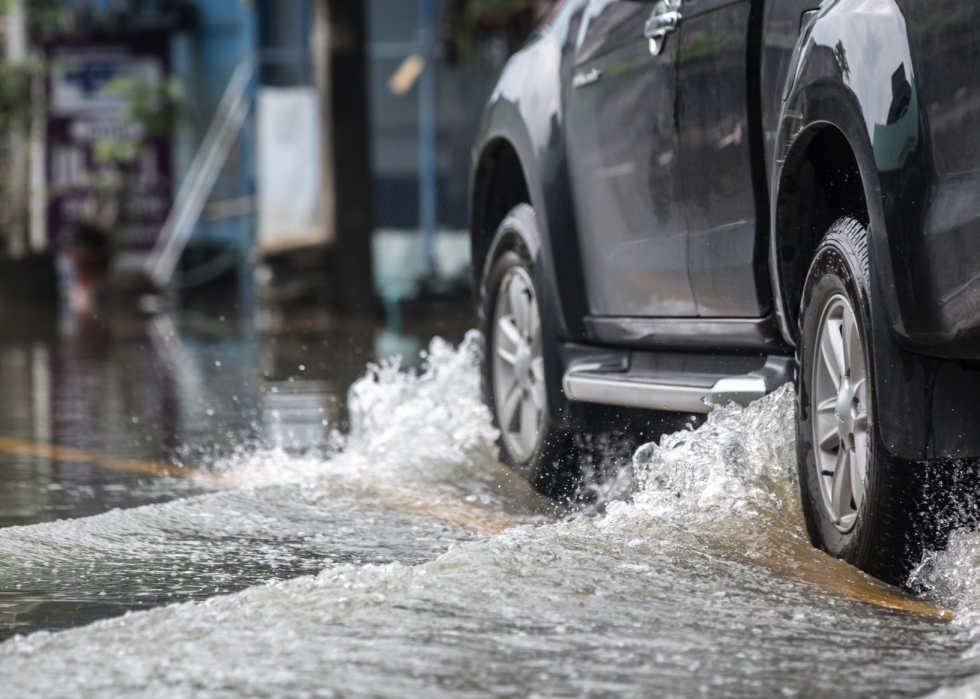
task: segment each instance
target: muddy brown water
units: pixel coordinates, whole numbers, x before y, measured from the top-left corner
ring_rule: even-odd
[[[615,498],[601,508],[554,507],[498,463],[490,416],[478,397],[477,339],[465,314],[394,333],[369,324],[259,332],[227,319],[184,314],[116,323],[105,321],[57,334],[0,341],[0,628],[0,670],[4,697],[41,697],[768,696],[921,696],[946,686],[952,696],[971,696],[970,678],[980,673],[980,536],[964,531],[928,566],[941,598],[916,600],[812,549],[802,530],[793,466],[791,390],[782,390],[749,408],[718,409],[699,429],[672,434],[639,449],[625,466]],[[400,351],[407,361],[367,366]]]

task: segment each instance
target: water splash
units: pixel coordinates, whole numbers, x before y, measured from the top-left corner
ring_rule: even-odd
[[[266,486],[275,484],[329,480],[367,498],[375,498],[400,508],[418,506],[431,516],[441,509],[450,520],[495,532],[517,521],[538,521],[541,516],[549,517],[555,510],[554,505],[542,498],[497,459],[497,431],[492,425],[489,410],[482,401],[478,370],[482,341],[478,331],[470,331],[457,349],[437,336],[428,347],[422,372],[402,371],[399,357],[369,365],[364,376],[353,384],[348,392],[349,434],[332,433],[328,450],[302,455],[289,454],[279,445],[264,449],[243,449],[214,467],[228,485]],[[211,473],[200,476],[207,482]],[[466,508],[483,508],[467,513]]]
[[[744,409],[734,404],[712,410],[706,423],[695,431],[683,431],[664,436],[660,442],[643,445],[632,458],[638,493],[634,500],[639,504],[721,513],[726,518],[743,516],[748,508],[774,508],[772,514],[791,525],[803,526],[796,467],[793,389],[788,383],[772,394]]]
[[[961,654],[965,662],[975,662],[980,656],[980,533],[962,529],[951,533],[946,550],[936,552],[927,552],[918,568],[912,572],[909,581],[926,590],[958,611],[954,623],[971,643]],[[930,699],[977,699],[980,695],[980,674],[960,684],[956,683],[930,695]]]
[[[479,337],[472,333],[458,350],[435,341],[422,374],[400,371],[396,363],[374,366],[351,390],[351,433],[329,461],[270,452],[229,461],[220,472],[246,488],[180,505],[158,506],[105,516],[86,550],[97,550],[131,526],[127,546],[138,549],[155,536],[159,556],[181,540],[180,517],[197,508],[212,519],[216,539],[234,507],[246,512],[249,526],[224,531],[228,540],[242,539],[237,550],[221,550],[229,559],[253,547],[276,517],[286,515],[303,494],[317,494],[288,526],[298,527],[319,508],[336,516],[323,527],[340,547],[345,536],[364,542],[388,531],[389,561],[322,560],[319,573],[252,587],[202,602],[176,604],[59,633],[39,632],[0,644],[0,670],[8,696],[359,696],[612,695],[827,695],[919,695],[964,668],[948,625],[902,612],[901,596],[810,547],[802,527],[795,472],[792,388],[786,387],[745,409],[733,406],[715,410],[701,428],[662,437],[637,451],[631,464],[636,485],[630,502],[610,502],[603,515],[557,520],[535,515],[536,496],[496,461],[496,433],[479,396]],[[339,503],[384,503],[385,493],[421,507],[470,505],[511,526],[499,535],[469,539],[423,563],[399,552],[420,538],[419,520],[376,524],[379,513],[355,508],[345,514]],[[42,562],[68,524],[32,529],[20,552]],[[3,549],[6,532],[0,532],[0,557],[15,567],[17,551]],[[149,513],[166,521],[151,531],[142,520]],[[294,541],[268,541],[270,554]],[[188,552],[170,551],[175,563]]]

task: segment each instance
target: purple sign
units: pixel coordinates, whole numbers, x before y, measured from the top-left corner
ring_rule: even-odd
[[[46,134],[46,164],[48,195],[47,228],[49,242],[54,246],[71,243],[79,224],[110,220],[116,243],[122,249],[138,250],[152,247],[170,209],[172,198],[171,140],[166,136],[147,135],[144,126],[127,115],[127,102],[131,98],[122,87],[136,83],[153,86],[166,79],[169,70],[168,43],[165,38],[145,38],[136,43],[121,42],[52,44],[46,48],[51,67],[47,86],[49,109]],[[127,157],[96,157],[96,153],[127,153]]]

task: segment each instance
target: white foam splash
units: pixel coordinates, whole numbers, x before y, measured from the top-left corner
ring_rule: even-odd
[[[796,467],[794,414],[793,409],[794,391],[789,383],[746,408],[733,404],[713,410],[704,425],[694,431],[682,431],[664,436],[659,443],[650,443],[637,450],[633,460],[638,492],[634,499],[636,503],[648,506],[654,505],[735,514],[748,505],[775,507],[788,523],[803,526]]]
[[[938,552],[928,552],[917,570],[910,576],[927,587],[943,602],[957,610],[953,624],[962,630],[971,643],[961,656],[966,660],[980,659],[980,532],[960,530],[951,533],[946,550]],[[980,674],[966,682],[942,689],[930,695],[930,699],[980,699]]]
[[[426,367],[421,375],[401,371],[397,361],[371,366],[366,376],[353,384],[348,393],[348,403],[351,427],[346,450],[351,465],[356,461],[358,468],[386,472],[385,464],[396,458],[401,473],[406,477],[430,482],[463,477],[483,480],[488,470],[496,470],[498,432],[492,425],[489,410],[481,399],[478,367],[482,342],[479,332],[470,331],[457,349],[438,337],[432,341],[426,354]]]
[[[341,478],[352,484],[421,490],[438,497],[534,517],[554,509],[498,460],[497,432],[481,396],[479,366],[482,341],[479,332],[470,330],[458,348],[436,336],[427,348],[423,372],[404,371],[398,358],[369,365],[364,376],[355,382],[348,391],[349,435],[332,434],[326,459],[320,453],[290,454],[279,445],[261,449],[242,449],[215,465],[214,470],[231,484],[242,486],[267,486]],[[201,480],[208,481],[211,474],[203,472]]]

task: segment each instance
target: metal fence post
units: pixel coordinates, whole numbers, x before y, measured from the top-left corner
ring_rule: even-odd
[[[436,56],[434,31],[435,19],[435,0],[418,0],[419,42],[424,53],[425,67],[420,77],[419,88],[419,222],[423,240],[424,263],[427,274],[431,276],[434,272],[435,240],[437,221],[437,174],[436,151]]]

